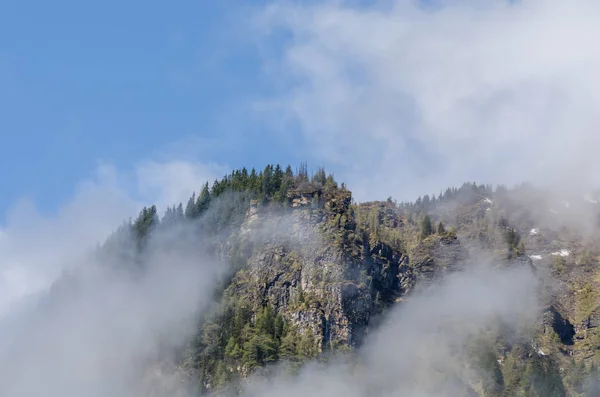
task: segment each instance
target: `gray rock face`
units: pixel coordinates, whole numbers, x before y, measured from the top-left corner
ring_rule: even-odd
[[[550,306],[543,314],[542,322],[544,333],[548,333],[551,329],[558,335],[564,345],[572,345],[575,334],[575,329],[568,319],[563,318],[561,314],[554,306]]]
[[[242,228],[244,235],[253,237],[254,251],[248,262],[248,266],[237,273],[233,281],[237,295],[254,308],[269,304],[302,332],[308,331],[313,337],[320,351],[329,346],[349,345],[354,346],[361,343],[366,332],[375,303],[391,303],[412,289],[415,279],[406,254],[397,251],[383,243],[378,243],[371,247],[368,241],[351,241],[347,238],[342,239],[343,244],[332,244],[326,224],[331,215],[329,208],[339,206],[339,203],[327,206],[322,210],[301,207],[294,210],[288,215],[275,221],[266,216],[262,219],[254,211]]]
[[[446,237],[442,238],[434,237],[429,237],[420,243],[411,257],[409,262],[414,271],[415,278],[421,285],[426,286],[437,281],[449,272],[460,270],[468,258],[469,254],[467,249],[460,244],[459,240],[455,237]]]

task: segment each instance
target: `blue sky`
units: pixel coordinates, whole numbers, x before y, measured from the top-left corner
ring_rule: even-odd
[[[142,206],[156,202],[160,207],[184,200],[206,180],[218,177],[232,168],[307,161],[310,167],[325,166],[348,185],[357,201],[393,198],[406,201],[467,182],[511,184],[526,181],[574,190],[600,186],[599,126],[600,114],[600,48],[595,41],[600,35],[600,2],[593,0],[514,1],[446,0],[431,2],[403,0],[237,0],[160,2],[146,1],[105,2],[2,0],[0,8],[0,313],[3,301],[44,284],[91,245],[102,241],[127,217],[135,216]]]
[[[96,174],[99,164],[110,164],[132,196],[178,179],[177,192],[193,189],[205,175],[213,177],[230,168],[308,161],[309,167],[326,166],[348,184],[357,199],[411,199],[468,181],[509,184],[529,180],[548,182],[581,180],[599,182],[598,177],[580,170],[596,168],[594,147],[600,142],[596,129],[600,109],[596,74],[600,63],[600,51],[591,38],[599,34],[600,3],[590,0],[571,2],[446,0],[424,7],[432,2],[340,0],[244,1],[240,0],[156,2],[110,0],[95,4],[71,0],[43,1],[5,0],[0,3],[0,177],[0,219],[20,198],[31,198],[42,214],[52,214],[76,196],[81,182]],[[159,197],[181,197],[161,192]]]
[[[140,1],[87,3],[65,0],[51,2],[6,0],[0,6],[0,126],[2,138],[0,149],[0,177],[3,187],[0,197],[0,214],[22,196],[34,198],[41,211],[53,211],[71,194],[78,181],[92,173],[99,161],[106,161],[125,169],[145,158],[164,155],[172,145],[181,142],[190,156],[237,166],[246,164],[259,166],[272,159],[263,153],[272,148],[272,140],[256,140],[252,136],[265,137],[263,132],[249,124],[233,125],[229,117],[243,111],[239,100],[250,94],[259,94],[267,88],[261,81],[259,60],[251,44],[242,42],[233,27],[244,2],[224,1],[215,2],[179,1],[171,3]],[[227,145],[216,150],[206,142],[216,140]],[[286,153],[278,149],[276,158],[286,159]]]

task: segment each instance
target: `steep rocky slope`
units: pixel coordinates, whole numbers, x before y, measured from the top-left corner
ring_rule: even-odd
[[[439,282],[448,274],[462,271],[475,259],[485,258],[492,266],[523,266],[531,269],[543,283],[540,292],[544,307],[529,341],[513,343],[500,333],[492,333],[494,359],[489,365],[496,370],[499,387],[488,389],[472,385],[472,393],[483,395],[576,395],[584,390],[595,370],[596,352],[600,344],[597,328],[600,321],[600,310],[597,302],[598,254],[594,228],[581,217],[575,221],[571,215],[553,218],[554,212],[540,213],[541,200],[533,204],[523,188],[509,191],[468,184],[434,199],[420,199],[415,203],[398,205],[391,201],[352,204],[350,192],[344,189],[303,193],[289,190],[289,210],[275,212],[254,202],[250,205],[239,229],[232,234],[228,256],[239,256],[242,264],[223,291],[223,301],[216,314],[204,324],[188,364],[200,373],[203,389],[213,389],[247,376],[261,366],[282,360],[299,363],[331,352],[352,350],[361,346],[369,332],[376,328],[389,308],[402,304],[413,292]],[[210,330],[219,334],[218,341],[210,340]],[[239,324],[231,330],[230,322]],[[595,207],[585,210],[594,214]]]
[[[509,189],[468,183],[435,196],[424,196],[411,203],[397,203],[392,200],[355,203],[349,190],[321,169],[310,178],[304,165],[298,172],[268,165],[263,172],[239,170],[204,188],[185,205],[169,208],[161,220],[155,207],[145,208],[136,220],[121,226],[98,253],[99,260],[114,267],[109,276],[131,280],[141,279],[149,263],[183,259],[190,265],[212,263],[203,285],[209,284],[210,305],[204,304],[190,343],[171,349],[154,372],[168,373],[173,382],[191,384],[197,393],[237,394],[257,375],[267,380],[282,372],[295,375],[312,363],[325,371],[350,374],[359,396],[402,393],[429,397],[454,396],[592,396],[596,394],[600,340],[600,234],[598,230],[598,202],[592,197],[567,197],[526,186]],[[54,302],[71,301],[78,294],[66,277],[53,288]]]
[[[600,208],[596,197],[543,191],[526,185],[512,189],[468,184],[406,204],[391,200],[355,203],[349,190],[321,169],[309,178],[305,165],[296,172],[268,165],[262,172],[238,170],[193,195],[186,205],[171,206],[161,218],[155,206],[144,208],[133,222],[126,222],[90,258],[62,274],[48,293],[35,298],[25,311],[0,324],[4,345],[10,352],[1,375],[1,392],[11,396],[41,390],[96,390],[94,395],[181,395],[235,395],[268,397],[279,395],[347,396],[351,397],[403,395],[430,397],[479,396],[600,396],[598,361],[600,357]],[[31,368],[44,375],[36,385],[21,375]]]

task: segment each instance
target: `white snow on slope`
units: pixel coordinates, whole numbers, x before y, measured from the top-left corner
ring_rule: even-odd
[[[541,348],[538,348],[538,352],[537,350],[538,355],[544,356],[546,355]]]

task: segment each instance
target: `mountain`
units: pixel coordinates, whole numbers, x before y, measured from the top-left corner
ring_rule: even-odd
[[[171,206],[161,218],[155,206],[144,208],[136,219],[121,226],[95,254],[107,286],[118,280],[144,280],[144,274],[163,267],[149,291],[168,286],[151,305],[133,306],[127,315],[138,316],[160,334],[160,349],[144,356],[144,362],[169,373],[175,385],[193,393],[268,395],[278,392],[331,396],[348,386],[354,395],[479,396],[599,396],[597,363],[600,346],[600,303],[598,296],[600,277],[600,236],[597,219],[600,209],[594,195],[567,195],[523,185],[510,189],[470,183],[405,204],[391,200],[355,203],[349,190],[320,168],[310,177],[304,163],[296,170],[269,165],[262,172],[237,170],[192,196],[186,205]],[[56,282],[44,312],[77,299],[85,279],[96,280],[101,276],[75,272]],[[173,307],[188,307],[185,316],[172,315]],[[163,311],[140,314],[140,308],[158,307]],[[197,273],[200,261],[216,264]],[[94,299],[106,300],[103,287]],[[179,322],[192,331],[180,334]],[[184,267],[181,277],[171,277]],[[164,395],[153,385],[154,395]]]

